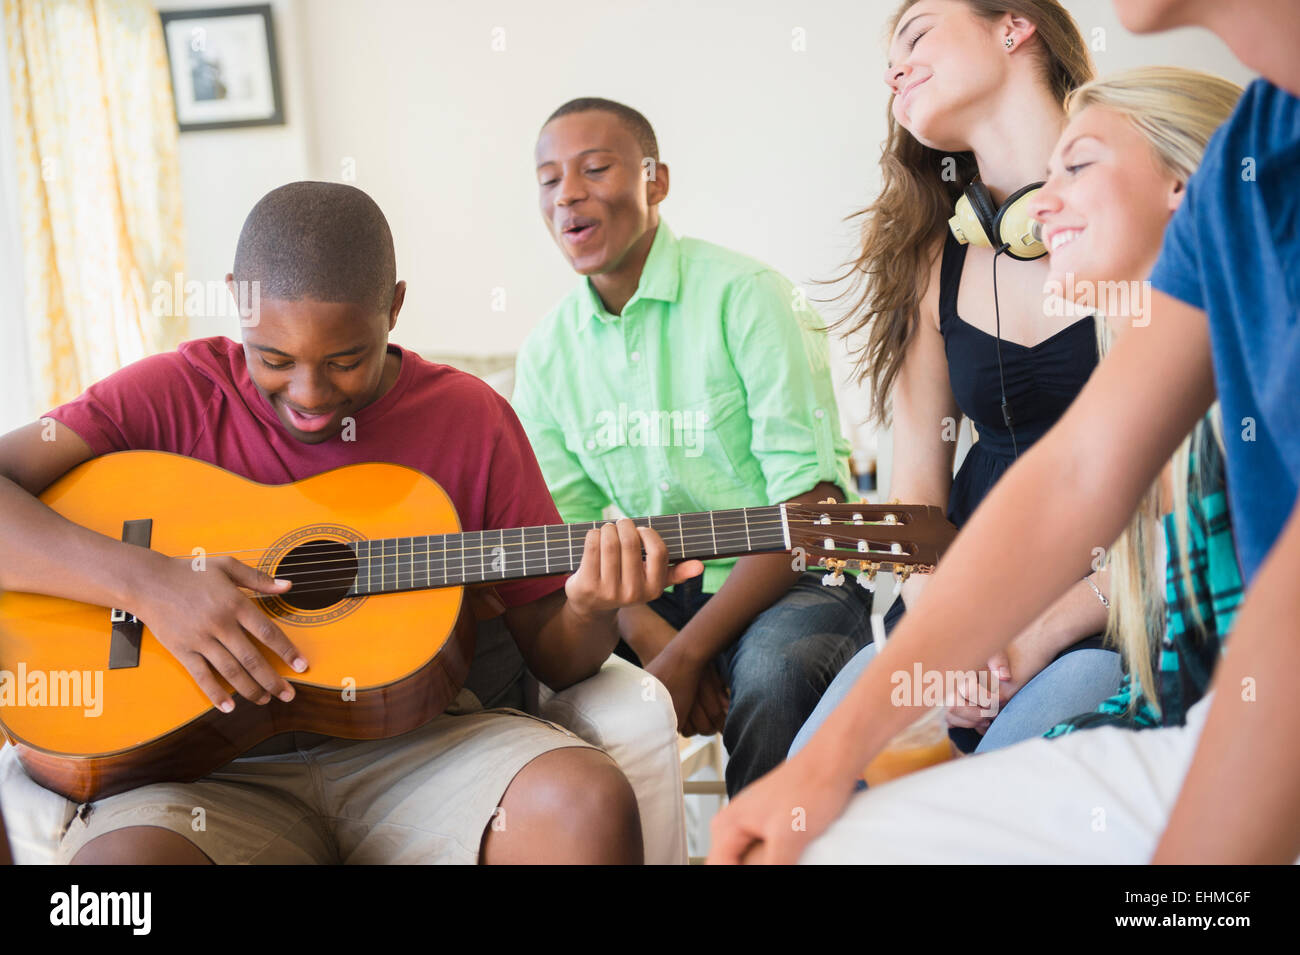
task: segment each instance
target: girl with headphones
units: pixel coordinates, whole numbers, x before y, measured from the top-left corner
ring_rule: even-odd
[[[850,271],[852,308],[841,323],[860,341],[858,370],[872,388],[872,413],[881,423],[893,418],[893,459],[890,496],[904,502],[942,506],[959,529],[1014,460],[1053,425],[1083,386],[1098,361],[1093,321],[1085,311],[1062,315],[1043,292],[1049,268],[1027,212],[1065,118],[1063,103],[1069,91],[1092,78],[1092,61],[1075,22],[1056,0],[907,0],[893,19],[885,81],[893,93],[882,160],[882,192],[862,213],[862,247]],[[1093,707],[1117,690],[1121,675],[1119,656],[1101,644],[1107,616],[1107,574],[1103,571],[1080,581],[987,664],[1000,708],[955,707],[948,714],[954,740],[962,750],[986,750],[1040,734],[1061,720]],[[790,748],[797,752],[843,697],[876,653],[868,646],[844,667]],[[884,621],[889,631],[920,594],[925,578],[909,578]],[[957,426],[965,414],[979,436],[954,477]]]
[[[1220,670],[1220,697],[1256,707],[1229,655],[1219,662],[1230,629],[1236,626],[1235,644],[1264,632],[1281,644],[1293,643],[1294,615],[1267,617],[1268,603],[1251,603],[1233,534],[1223,460],[1242,445],[1214,405],[1180,446],[1113,547],[1111,621],[1131,670],[1120,694],[1046,734],[1067,739],[1029,741],[980,758],[926,771],[852,799],[845,814],[802,856],[805,862],[1014,863],[1130,863],[1147,861],[1190,786],[1189,764],[1201,758],[1212,717],[1211,677]],[[1085,84],[1065,101],[1069,120],[1050,159],[1048,180],[1029,206],[1051,251],[1050,281],[1085,298],[1087,289],[1159,285],[1175,212],[1189,201],[1188,181],[1200,186],[1201,202],[1216,180],[1195,174],[1221,125],[1233,127],[1242,90],[1226,80],[1190,69],[1149,66]],[[1206,329],[1196,329],[1194,317],[1169,311],[1172,297],[1136,308],[1133,295],[1114,300],[1096,325],[1107,359],[1068,420],[1012,478],[1014,502],[994,494],[992,522],[981,519],[962,538],[1005,551],[1008,540],[992,541],[1008,518],[1019,500],[1049,501],[1056,510],[1040,522],[1051,529],[1027,551],[1051,549],[1059,525],[1094,521],[1114,530],[1118,514],[1098,514],[1111,487],[1124,500],[1136,500],[1142,484],[1133,473],[1153,474],[1159,462],[1146,442],[1172,448],[1177,435],[1160,406],[1208,405],[1210,357]],[[813,833],[841,811],[823,797],[861,761],[852,755],[836,768],[824,757],[810,765],[811,749],[735,799],[714,824],[715,859],[743,858],[751,841],[777,842],[791,804],[804,807]],[[1219,837],[1213,853],[1190,856],[1188,830],[1219,832],[1225,801],[1202,801],[1192,826],[1185,815],[1177,844],[1164,832],[1165,861],[1291,861],[1286,841],[1295,803],[1274,798],[1288,752],[1263,743],[1247,758],[1250,772],[1224,765],[1222,736],[1217,761],[1205,774],[1239,781],[1242,790],[1267,793],[1278,811],[1265,827],[1243,812],[1256,844]],[[1110,436],[1118,436],[1117,468],[1084,468]],[[903,630],[925,619],[932,627],[945,609],[928,595]],[[798,845],[753,854],[755,861],[793,861],[807,840],[797,835]],[[1228,739],[1232,752],[1249,751],[1253,740],[1241,733]],[[1293,591],[1294,572],[1281,569],[1271,584]],[[962,564],[935,579],[935,593],[966,569]],[[1123,441],[1126,432],[1164,430],[1146,441]],[[843,708],[864,726],[863,707],[856,698]],[[1234,177],[1238,153],[1226,146],[1227,168]],[[1032,575],[1060,574],[1039,562]],[[1053,467],[1053,457],[1073,459],[1063,468]],[[1230,268],[1244,283],[1261,280]],[[1300,123],[1292,117],[1288,127],[1293,140]],[[890,651],[909,640],[900,632]],[[1160,567],[1161,540],[1169,566]],[[1135,418],[1155,425],[1127,427]],[[1134,360],[1133,345],[1148,352]]]

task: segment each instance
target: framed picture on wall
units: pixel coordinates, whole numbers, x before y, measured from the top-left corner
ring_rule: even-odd
[[[160,13],[169,61],[177,120],[181,132],[285,124],[277,56],[270,4],[247,6],[166,11]]]

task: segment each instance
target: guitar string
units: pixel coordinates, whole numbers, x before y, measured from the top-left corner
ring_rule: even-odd
[[[392,559],[395,573],[400,574],[402,568],[399,562],[403,559],[407,560],[408,573],[415,574],[413,563],[416,558],[421,558],[421,568],[430,578],[440,569],[444,578],[451,576],[447,572],[456,560],[460,561],[462,577],[469,577],[467,565],[477,556],[482,561],[482,552],[502,547],[508,548],[501,554],[509,564],[509,549],[518,545],[522,548],[527,544],[542,544],[546,542],[539,540],[530,542],[516,541],[492,544],[480,547],[465,547],[447,550],[445,557],[435,547],[420,553],[414,551],[384,555],[368,555],[363,558],[351,557],[305,562],[293,574],[305,578],[309,575],[329,573],[328,564],[355,564],[362,560],[372,565],[376,559],[382,562]],[[891,549],[895,543],[901,545],[905,542],[879,541],[860,537],[850,541],[836,541],[837,545],[848,543],[845,547],[836,547],[846,558],[856,562],[864,559],[879,558],[879,562],[890,562],[888,558],[911,557],[911,552],[896,552]],[[689,559],[684,552],[688,545],[698,547],[710,540],[718,549],[725,552],[732,545],[743,551],[751,550],[751,534],[742,535],[747,546],[740,547],[742,539],[741,529],[724,529],[721,535],[703,533],[692,536],[684,535],[680,543],[683,554],[681,560]],[[326,579],[304,580],[303,585],[293,592],[299,594],[335,588],[327,587],[308,588],[306,584],[335,584],[357,579],[360,568],[339,577]],[[531,555],[525,550],[520,556],[520,566],[524,567],[530,556],[535,560],[539,555],[544,559],[554,549],[548,546],[543,553],[541,548],[535,549]],[[859,541],[865,541],[868,545],[868,551],[857,550],[856,546]],[[566,547],[568,555],[558,555],[562,560],[566,556],[572,561],[573,547]],[[783,548],[774,548],[764,553],[789,553]],[[502,577],[489,577],[485,575],[482,580],[505,579]],[[386,565],[381,563],[381,575]],[[831,525],[817,525],[830,529]],[[880,526],[897,526],[892,524],[881,524]],[[665,543],[676,544],[676,539]],[[831,533],[832,541],[838,535]],[[449,580],[444,586],[451,586]],[[569,571],[556,571],[562,573]]]
[[[437,584],[431,583],[438,567],[419,568],[428,572],[424,575],[431,581],[428,585],[406,589],[436,589],[472,583],[527,579],[528,576],[552,576],[564,573],[571,573],[573,569],[553,571],[550,575],[544,572],[512,577],[504,576],[510,572],[508,566],[501,571],[502,576],[487,576],[497,571],[479,572],[485,575],[476,578],[473,574],[464,574],[464,565],[462,561],[462,579],[455,581],[447,579],[450,575],[443,573],[444,581]],[[894,564],[926,563],[911,553],[880,549],[867,551],[845,550],[842,558],[851,562],[869,561],[873,563]],[[334,585],[358,581],[360,573],[349,573],[339,577],[306,581],[304,585],[288,592],[295,595],[324,592],[337,589]],[[409,566],[407,575],[413,582],[416,575],[416,567]],[[253,594],[258,599],[270,599],[284,595]],[[395,568],[395,582],[400,582],[401,566]],[[368,593],[384,593],[388,591],[382,589]],[[779,554],[783,551],[765,551],[770,554]],[[310,573],[324,573],[328,571],[310,571]],[[521,569],[527,570],[521,559]]]
[[[820,519],[821,512],[811,508],[807,513],[820,515],[817,519],[801,518],[752,520],[747,522],[748,528],[763,528],[783,525],[807,524],[829,527],[837,526],[856,527],[866,526],[903,527],[910,526],[910,522],[902,520],[889,521],[877,520],[864,520],[860,523],[845,520],[835,521],[830,524],[823,524]],[[376,542],[382,540],[404,540],[420,537],[440,538],[481,534],[500,533],[502,529],[491,528],[475,531],[456,531],[426,535],[411,535],[404,537],[378,538],[363,538],[368,542]],[[271,552],[274,548],[246,548],[225,551],[205,552],[204,557],[231,556],[247,554],[259,555]],[[537,529],[545,531],[554,527],[580,527],[589,522],[576,522],[572,524],[542,525],[535,525],[524,528],[505,528],[507,532],[523,531]],[[545,534],[537,539],[525,541],[511,541],[511,545],[522,542],[530,544],[550,544],[559,542],[550,540],[549,534]],[[657,518],[691,517],[695,514],[682,514],[680,515],[654,515]],[[170,555],[178,559],[193,559],[196,555],[192,554]],[[726,528],[727,532],[734,531],[739,534],[744,527]],[[612,521],[596,522],[597,528],[607,523],[615,523]],[[699,528],[702,537],[707,538],[711,535]],[[644,526],[659,531],[648,524],[637,524],[638,527]],[[491,550],[490,546],[485,546],[474,550]],[[686,534],[694,533],[697,529],[693,527]],[[348,544],[357,542],[343,542],[329,541],[333,543],[343,543]],[[671,534],[672,527],[665,529]],[[501,546],[499,542],[491,546]]]
[[[354,593],[350,596],[366,596],[417,590],[435,590],[480,583],[511,582],[529,579],[525,577],[486,577],[479,579],[468,579],[416,585],[406,588],[368,590],[364,593]],[[855,552],[854,556],[842,558],[848,561],[855,562],[871,559],[871,563],[895,566],[918,565],[928,563],[909,555],[883,551],[869,553]],[[338,587],[320,585],[327,582],[317,581],[315,586],[292,590],[285,594],[261,594],[255,592],[247,595],[252,599],[263,601],[283,598],[290,595],[300,595],[333,591]],[[572,571],[553,571],[549,574],[541,573],[530,575],[535,577],[554,576]],[[339,584],[356,581],[355,575],[338,579]],[[346,587],[340,598],[348,595]]]
[[[462,578],[472,576],[471,566],[476,556],[481,564],[488,548],[449,549],[445,556],[435,548],[431,550],[311,561],[306,561],[288,571],[293,577],[300,579],[302,583],[293,593],[311,593],[305,584],[331,584],[358,579],[363,566],[380,562],[382,575],[390,560],[395,572],[401,574],[405,562],[406,572],[413,575],[416,571],[415,562],[420,561],[419,570],[431,577],[436,573],[446,578],[451,576],[448,572],[456,563],[460,564]],[[855,560],[874,557],[912,557],[911,551],[895,552],[890,549],[895,543],[909,547],[910,542],[885,541],[857,538],[850,541],[839,541],[831,534],[835,547],[813,549],[841,551],[845,559]],[[783,547],[760,550],[752,548],[750,535],[724,533],[716,536],[707,535],[692,543],[696,546],[710,540],[722,553],[734,548],[745,552],[777,554],[790,552]],[[517,558],[522,569],[528,561],[545,560],[555,549],[522,551]],[[361,565],[339,577],[307,579],[315,575],[331,573],[336,565]],[[508,566],[512,562],[510,549],[520,542],[507,542],[500,556]],[[668,555],[671,562],[692,559],[684,553],[687,542],[682,543],[683,556]],[[568,552],[554,555],[562,560],[573,558],[573,548],[566,548]],[[504,578],[486,576],[497,571],[480,570],[484,580]],[[865,541],[868,546],[867,552],[857,549],[858,541]],[[286,572],[282,563],[280,573]],[[557,570],[557,574],[571,571]],[[544,571],[536,576],[547,576]]]
[[[556,549],[555,545],[566,545],[564,541],[517,541],[496,542],[488,546],[439,549],[435,546],[386,554],[380,553],[304,561],[294,569],[294,573],[309,573],[326,572],[316,569],[328,566],[380,561],[420,560],[431,564],[450,564],[453,559],[463,562],[500,550],[505,558],[516,549],[523,550],[520,559],[544,559]],[[751,540],[752,536],[731,530],[725,530],[717,535],[705,534],[693,539],[681,538],[683,556],[679,558],[669,555],[670,560],[693,559],[685,555],[686,546],[698,547],[707,542],[737,544],[742,540]],[[888,547],[897,542],[856,536],[850,541],[836,541],[854,546],[860,541],[864,541],[870,546]],[[786,552],[783,547],[753,549],[755,553],[773,553]],[[667,550],[679,542],[674,538],[665,542]],[[563,550],[573,552],[576,547],[562,546]],[[837,536],[833,531],[825,535],[833,539]],[[910,542],[898,541],[902,545]]]

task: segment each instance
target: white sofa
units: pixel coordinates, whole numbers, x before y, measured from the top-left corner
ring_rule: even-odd
[[[641,819],[647,864],[683,864],[687,861],[683,797],[675,714],[665,687],[645,671],[613,655],[596,675],[558,694],[542,687],[538,694],[537,715],[557,723],[606,751],[621,767],[636,793]],[[59,839],[77,809],[75,804],[33,782],[24,772],[12,745],[0,748],[0,804],[16,864],[46,864],[54,862]]]

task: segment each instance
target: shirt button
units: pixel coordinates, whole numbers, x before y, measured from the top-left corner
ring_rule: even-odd
[[[632,362],[638,362],[641,357],[640,351],[632,351],[629,357]]]
[[[819,408],[814,410],[814,414],[815,418],[820,419],[824,418],[825,413],[823,409]]]
[[[662,491],[668,491],[670,486],[668,482],[662,481],[659,486]]]

